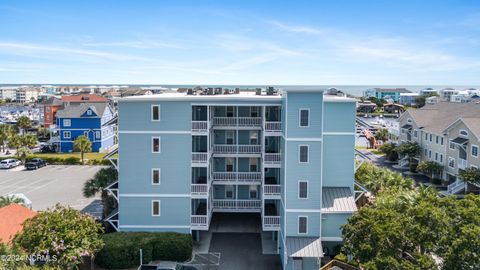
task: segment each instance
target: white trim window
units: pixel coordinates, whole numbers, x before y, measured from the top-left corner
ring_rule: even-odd
[[[418,137],[418,131],[416,128],[413,132],[413,137],[416,138]]]
[[[455,150],[456,149],[455,145],[452,141],[451,139],[449,142],[449,149],[451,150]]]
[[[234,197],[234,186],[232,185],[226,185],[225,188],[225,199],[233,199]]]
[[[298,199],[308,199],[308,181],[302,180],[300,181],[298,181]]]
[[[152,137],[152,153],[160,153],[161,151],[161,142],[160,137]]]
[[[63,134],[64,139],[71,139],[71,132],[69,131],[64,131]]]
[[[309,112],[310,114],[310,109],[306,108],[300,108],[299,111],[299,127],[309,127],[310,121]]]
[[[63,119],[63,126],[66,127],[70,127],[71,125],[71,119]]]
[[[160,121],[161,114],[160,113],[160,105],[151,105],[151,121]]]
[[[307,234],[308,232],[308,216],[298,216],[298,234]]]
[[[467,133],[469,132],[463,129],[462,128],[459,132],[459,135],[463,137],[468,137],[469,134]]]
[[[250,185],[249,188],[249,199],[258,199],[257,185]]]
[[[443,163],[443,154],[440,154],[440,163]]]
[[[89,137],[89,131],[84,131],[83,135],[87,138]]]
[[[431,159],[432,157],[432,152],[430,149],[428,152],[428,158]]]
[[[152,216],[161,216],[161,204],[160,200],[152,200]]]
[[[471,145],[471,156],[477,158],[478,158],[479,150],[479,146],[477,145]]]
[[[309,145],[299,145],[298,148],[299,149],[298,156],[299,154],[298,159],[299,163],[309,163]]]
[[[161,170],[158,168],[153,168],[152,171],[151,177],[152,185],[160,185],[161,181]]]
[[[453,157],[449,157],[448,160],[448,166],[451,168],[455,168],[455,159]]]
[[[444,143],[444,137],[441,137],[441,144],[443,147]]]
[[[101,137],[101,132],[100,131],[96,131],[95,133],[96,139],[100,139]]]

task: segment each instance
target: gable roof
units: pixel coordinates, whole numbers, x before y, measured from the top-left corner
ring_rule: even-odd
[[[89,108],[93,110],[96,114],[95,116],[88,116],[88,118],[100,118],[103,116],[104,112],[109,106],[107,103],[81,103],[74,105],[66,106],[62,109],[57,111],[56,117],[59,118],[81,118],[82,116]]]
[[[61,99],[64,102],[70,102],[75,103],[79,102],[81,103],[85,102],[89,103],[100,102],[108,102],[108,99],[104,97],[93,94],[80,94],[78,95],[62,96]]]
[[[459,118],[465,119],[468,118],[478,119],[480,116],[480,103],[473,102],[467,103],[443,102],[439,102],[435,104],[428,104],[419,109],[408,109],[406,113],[402,115],[402,119],[406,115],[410,115],[419,128],[431,133],[440,134]],[[477,120],[468,120],[472,122],[472,127]]]
[[[476,138],[480,140],[480,116],[475,118],[473,117],[460,118],[456,120],[456,121],[452,123],[446,128],[445,128],[444,132],[446,132],[460,123],[463,123],[476,137]]]
[[[376,92],[389,92],[406,93],[410,93],[412,92],[405,88],[374,88]]]
[[[40,103],[41,105],[54,106],[59,106],[63,105],[63,102],[59,99],[55,97],[49,97],[49,98],[45,100]]]
[[[10,205],[0,208],[0,242],[7,243],[19,232],[23,229],[23,222],[28,219],[34,217],[37,213],[21,205],[17,204],[10,204]]]

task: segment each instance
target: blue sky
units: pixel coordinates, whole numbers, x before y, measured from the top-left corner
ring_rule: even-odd
[[[0,4],[0,83],[185,84],[326,84],[347,85],[363,84],[480,85],[480,1],[242,1],[16,1],[2,0]]]

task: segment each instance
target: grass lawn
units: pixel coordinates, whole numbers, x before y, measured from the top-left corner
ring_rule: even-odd
[[[74,157],[81,158],[81,154],[79,152],[77,153],[37,153],[31,154],[40,158],[61,158],[65,159],[70,157]],[[84,159],[89,160],[102,160],[106,153],[84,153]]]
[[[364,146],[355,146],[355,150],[356,149],[366,150],[376,155],[381,156],[386,155],[377,149],[371,149]]]

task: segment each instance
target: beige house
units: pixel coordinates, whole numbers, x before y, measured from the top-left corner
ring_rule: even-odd
[[[436,104],[428,104],[422,108],[418,109],[408,109],[399,119],[400,136],[398,141],[403,142],[417,142],[422,149],[419,161],[427,160],[437,162],[444,166],[444,170],[438,177],[442,179],[449,184],[448,193],[458,193],[464,190],[465,184],[458,177],[458,171],[470,167],[480,167],[479,147],[480,129],[480,103],[462,103],[440,102]]]

